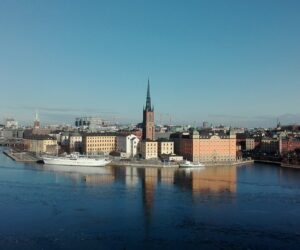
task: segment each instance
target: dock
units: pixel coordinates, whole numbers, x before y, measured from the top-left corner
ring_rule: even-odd
[[[150,168],[171,168],[175,169],[179,168],[179,163],[170,163],[156,162],[152,162],[152,163],[145,160],[141,161],[128,161],[124,162],[120,161],[113,161],[109,164],[112,166],[121,166],[130,167],[145,168],[149,167]],[[254,163],[254,160],[244,160],[246,161],[226,162],[208,162],[202,163],[207,167],[236,166],[249,165]]]
[[[283,163],[282,162],[281,167],[288,168],[296,169],[300,169],[300,165],[288,164]]]
[[[3,153],[4,154],[11,158],[13,160],[17,162],[23,162],[34,163],[38,161],[38,158],[37,158],[30,154],[26,152],[18,152],[11,150],[4,150]]]
[[[255,160],[255,163],[263,163],[268,164],[275,165],[285,168],[300,169],[300,165],[290,164],[274,161],[264,160],[263,160]]]
[[[275,165],[279,165],[280,167],[281,163],[281,162],[276,161],[264,160],[254,160],[255,163],[262,163]]]
[[[178,169],[179,167],[179,163],[175,162],[166,162],[147,160],[132,160],[126,161],[114,160],[108,165],[113,166],[118,166],[144,168],[167,168]],[[35,163],[40,160],[34,155],[28,152],[18,152],[12,149],[7,149],[9,150],[5,150],[2,152],[13,160],[17,162],[20,162]],[[240,161],[230,162],[206,162],[203,164],[207,167],[235,166],[239,166],[253,164],[255,160],[238,160]]]
[[[125,162],[117,161],[113,161],[108,165],[113,166],[129,167],[144,168],[171,168],[175,169],[179,168],[179,165],[177,164],[172,163],[172,164],[160,162],[154,163],[150,163],[145,161],[137,162],[129,162],[131,161]]]

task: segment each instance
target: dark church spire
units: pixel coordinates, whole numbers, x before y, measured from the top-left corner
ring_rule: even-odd
[[[146,105],[144,106],[143,113],[143,123],[142,140],[154,140],[155,138],[155,131],[154,114],[154,110],[153,106],[151,106],[150,86],[150,81],[148,77],[147,93],[146,100]]]
[[[151,106],[151,102],[150,89],[150,82],[148,77],[148,83],[147,92],[146,105],[145,109],[146,111],[150,111],[152,110]]]

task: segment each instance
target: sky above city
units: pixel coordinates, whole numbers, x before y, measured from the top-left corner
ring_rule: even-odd
[[[300,1],[294,0],[202,1],[198,0],[180,1],[146,1],[102,0],[76,1],[72,0],[30,1],[0,0],[0,123],[10,116],[24,124],[31,122],[37,109],[42,123],[73,123],[76,116],[98,116],[121,123],[136,123],[142,121],[142,109],[145,102],[148,76],[150,78],[152,102],[155,108],[156,124],[164,123],[200,125],[204,120],[210,123],[249,127],[268,126],[275,126],[277,118],[283,123],[300,123]]]

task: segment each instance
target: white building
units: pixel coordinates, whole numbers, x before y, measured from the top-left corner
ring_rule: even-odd
[[[80,152],[82,144],[82,135],[77,132],[76,132],[69,134],[69,146],[70,152]]]
[[[7,119],[6,118],[6,122],[5,127],[8,128],[18,128],[18,122],[11,118]]]
[[[69,144],[69,140],[70,134],[69,132],[61,132],[59,137],[57,139],[61,144],[62,145],[67,145]]]
[[[117,141],[117,151],[123,153],[125,157],[133,157],[137,155],[139,139],[135,135],[131,134],[132,135],[122,136],[117,136],[116,143]]]

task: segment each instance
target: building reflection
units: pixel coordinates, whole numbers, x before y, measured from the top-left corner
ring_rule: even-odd
[[[114,182],[115,177],[113,173],[112,168],[97,168],[95,167],[77,166],[76,167],[72,166],[50,165],[44,164],[42,168],[39,168],[45,171],[47,171],[54,172],[57,180],[58,178],[63,176],[69,178],[75,183],[79,183],[83,181],[88,185],[98,185],[110,183]]]
[[[114,183],[115,179],[114,175],[110,174],[106,174],[104,175],[87,175],[83,177],[83,179],[85,182],[87,186],[96,186]]]
[[[126,167],[125,170],[125,182],[126,186],[130,188],[133,187],[137,186],[139,181],[137,170],[137,168],[133,167]]]
[[[101,168],[89,167],[77,167],[44,165],[43,170],[53,171],[60,175],[69,176],[73,181],[78,182],[83,181],[88,185],[99,185],[111,183],[118,181],[123,183],[128,187],[137,187],[141,182],[143,200],[146,210],[150,211],[153,205],[155,189],[158,182],[163,185],[174,185],[188,191],[197,192],[208,192],[221,193],[225,192],[236,193],[237,167],[208,167],[203,170],[186,170],[167,168],[146,168],[124,167],[105,167]],[[288,177],[288,171],[285,171],[285,176],[281,179],[293,178],[294,174]]]
[[[165,185],[173,185],[174,183],[174,174],[176,170],[175,169],[167,168],[163,168],[159,170],[160,172],[160,182]]]
[[[208,167],[203,170],[187,170],[167,168],[146,168],[124,167],[85,168],[76,168],[54,167],[46,166],[45,170],[55,171],[58,174],[68,175],[73,181],[80,182],[84,182],[86,186],[98,186],[112,184],[116,182],[121,183],[127,187],[129,192],[136,192],[140,195],[143,208],[145,223],[145,229],[148,230],[152,220],[153,211],[155,206],[155,191],[163,186],[174,186],[192,195],[191,198],[202,194],[219,193],[236,193],[237,171],[237,167]]]
[[[114,173],[113,168],[109,167],[104,167],[102,168],[98,168],[99,173],[95,174],[91,174],[85,175],[83,176],[83,180],[87,186],[94,186],[110,184],[114,182],[115,181],[115,177]]]
[[[144,168],[142,172],[144,172],[144,177],[142,183],[142,187],[143,203],[145,211],[145,212],[147,215],[151,215],[151,211],[153,206],[154,198],[155,187],[157,183],[158,173],[158,169],[152,168]]]
[[[300,183],[299,181],[300,177],[300,173],[299,169],[285,168],[279,168],[279,182],[281,186],[289,187],[289,186],[293,187],[298,186],[296,187],[300,187]]]
[[[204,170],[178,171],[175,177],[175,185],[177,185],[184,189],[190,189],[194,193],[225,193],[223,192],[236,193],[236,184],[237,178],[236,167],[227,167],[208,167]]]

